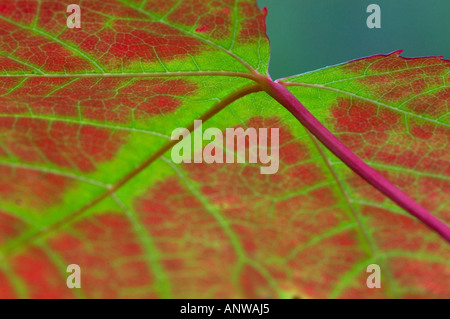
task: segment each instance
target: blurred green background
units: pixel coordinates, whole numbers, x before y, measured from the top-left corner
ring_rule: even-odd
[[[450,0],[311,0],[258,0],[260,7],[266,6],[269,10],[268,23],[268,34],[271,40],[272,54],[270,72],[273,79],[298,74],[355,59],[380,53],[384,54],[403,49],[403,56],[412,57],[433,55],[442,56],[450,60]],[[366,11],[368,4],[378,4],[381,8],[382,29],[369,29],[366,24],[366,20],[369,15]]]

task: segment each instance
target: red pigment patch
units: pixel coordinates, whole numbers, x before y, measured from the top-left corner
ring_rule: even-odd
[[[434,212],[434,214],[446,222],[450,224],[450,198],[447,196],[450,192],[450,182],[442,179],[429,177],[421,177],[416,179],[415,183],[404,187],[406,191],[413,191],[413,187],[418,190],[415,196],[419,198],[422,205],[430,211]]]
[[[24,223],[19,219],[11,215],[4,213],[0,211],[0,245],[4,245],[7,241],[19,235],[26,228]],[[0,166],[0,174],[1,172],[1,168]]]
[[[63,3],[51,0],[42,0],[38,26],[50,34],[90,55],[93,60],[108,70],[117,70],[137,62],[158,62],[158,57],[165,62],[175,59],[184,59],[200,51],[200,45],[198,41],[171,27],[157,22],[148,21],[149,16],[137,10],[126,6],[117,1],[108,0],[102,1],[88,1],[82,5],[82,29],[68,29],[64,22],[67,18],[66,7]],[[7,52],[13,52],[15,44],[20,42],[20,46],[14,55],[38,66],[45,65],[44,70],[66,72],[76,71],[83,72],[90,70],[98,70],[94,63],[82,58],[69,57],[64,50],[55,43],[46,43],[43,37],[36,36],[13,25],[0,22],[0,29],[10,31],[2,36],[0,32],[0,43],[7,47],[8,51],[0,45],[0,49]],[[109,15],[115,17],[114,21],[110,21]],[[168,5],[171,1],[165,1]]]
[[[21,0],[17,1],[4,2],[0,4],[0,15],[14,21],[22,24],[27,25],[32,23],[36,15],[37,11],[37,2],[33,0]]]
[[[153,23],[143,22],[139,24],[126,22],[118,22],[115,25],[115,30],[118,34],[115,35],[116,40],[111,47],[111,53],[118,57],[124,57],[134,59],[142,58],[143,53],[145,58],[157,61],[157,57],[153,51],[153,48],[160,58],[168,61],[188,56],[188,54],[197,53],[199,42],[195,39],[186,36],[182,36],[181,32],[160,23]],[[145,52],[151,52],[146,57]]]
[[[420,77],[422,78],[414,78],[406,75],[404,79],[396,79],[391,75],[370,75],[358,81],[368,86],[370,91],[376,96],[382,97],[385,100],[391,102],[402,101],[422,93],[430,84],[442,84],[440,77],[436,77],[431,79]]]
[[[201,52],[204,48],[201,47],[201,43],[196,39],[185,35],[176,29],[159,22],[120,20],[113,21],[110,26],[106,27],[103,23],[97,22],[97,28],[90,33],[86,30],[76,33],[66,30],[61,37],[62,38],[75,43],[84,51],[91,55],[109,70],[119,69],[130,65],[137,62],[147,63],[152,62],[169,62],[173,60],[184,59]],[[148,19],[148,17],[140,17],[142,18]]]
[[[21,98],[15,99],[15,94],[18,89],[14,87],[19,86],[22,79],[14,78],[3,78],[0,87],[0,113],[5,114],[21,114],[29,112],[29,108],[27,104],[19,100]]]
[[[180,79],[171,80],[153,79],[151,80],[143,80],[135,82],[121,90],[117,98],[120,100],[127,101],[127,105],[134,105],[136,119],[145,118],[150,116],[169,113],[174,111],[184,103],[177,97],[185,97],[192,96],[197,89],[197,87],[194,83]],[[145,98],[135,96],[137,91],[145,97]]]
[[[256,3],[239,2],[240,15],[244,17],[242,21],[242,25],[241,29],[239,33],[239,42],[246,42],[253,39],[257,39],[266,36],[266,17],[268,12],[267,8],[260,10]]]
[[[48,115],[78,117],[78,111],[76,107],[76,102],[70,100],[68,95],[61,95],[57,93],[57,89],[62,86],[67,84],[70,80],[59,78],[50,78],[46,79],[36,78],[30,78],[28,80],[5,97],[0,97],[0,109],[5,111],[6,114],[28,113],[31,111],[36,115]],[[82,89],[78,88],[77,93],[82,92]]]
[[[91,80],[83,80],[83,83],[79,83],[80,86],[90,88],[83,92],[81,98],[78,94],[78,98],[84,99],[81,103],[83,117],[97,120],[127,123],[132,119],[133,112],[136,120],[144,120],[150,116],[169,113],[174,111],[184,103],[178,97],[192,96],[197,87],[191,82],[179,79],[174,80],[154,79],[145,79],[136,81],[121,89],[117,92],[116,87],[123,83],[123,80],[116,80],[99,81],[93,86],[87,85]],[[78,91],[73,87],[62,90],[61,95],[74,95]]]
[[[383,202],[386,198],[382,193],[369,184],[358,175],[352,173],[352,174],[348,175],[346,181],[353,190],[353,197],[359,197],[366,200],[370,200],[374,202]]]
[[[437,91],[431,92],[425,95],[421,95],[415,98],[408,104],[408,108],[412,111],[417,114],[427,114],[435,118],[441,116],[450,112],[450,88],[444,88]]]
[[[162,263],[170,281],[178,283],[172,288],[174,296],[182,298],[194,295],[200,297],[226,298],[235,295],[233,283],[228,279],[232,277],[233,267],[237,259],[229,239],[216,220],[197,199],[175,179],[169,179],[160,183],[139,198],[135,204],[139,217],[156,244],[159,251],[164,252]]]
[[[18,296],[15,292],[6,275],[6,274],[1,271],[0,272],[0,299],[13,299],[18,298]]]
[[[383,58],[381,58],[373,62],[370,67],[372,71],[379,72],[387,72],[411,68],[430,68],[433,70],[443,71],[444,67],[448,67],[450,64],[449,62],[439,57],[412,58],[404,58],[394,53]]]
[[[407,194],[408,194],[417,201],[424,207],[438,217],[446,222],[450,222],[450,200],[447,195],[450,191],[450,182],[439,178],[422,176],[415,176],[411,173],[407,173],[380,171],[380,173]],[[382,203],[388,199],[356,175],[352,175],[347,181],[353,189],[353,196],[365,200],[369,199],[374,202]],[[398,236],[398,227],[393,232],[392,236]]]
[[[34,71],[31,67],[25,65],[18,62],[14,61],[9,58],[2,56],[0,58],[0,71],[2,74],[14,72],[18,72],[18,73],[22,72],[26,72],[30,73]],[[6,81],[15,81],[19,82],[21,80],[19,79],[8,79],[3,77],[1,82]],[[2,84],[4,83],[0,84],[0,85],[4,85]],[[7,92],[2,93],[3,94]]]
[[[449,67],[450,62],[439,57],[408,58],[402,57],[399,55],[404,51],[400,50],[387,55],[376,55],[369,57],[355,60],[348,63],[343,66],[344,70],[355,73],[360,73],[369,70],[376,72],[388,72],[401,70],[415,72],[414,70],[407,70],[411,68],[416,68],[420,69],[420,67],[429,68],[437,67],[438,70],[443,70],[443,67]]]
[[[180,6],[169,15],[168,20],[174,23],[192,27],[201,19],[209,19],[209,24],[205,25],[205,27],[211,30],[215,27],[213,19],[218,15],[218,10],[224,9],[224,3],[220,3],[220,1],[216,1],[210,2],[194,0],[184,0]],[[229,5],[228,9],[232,9]]]
[[[66,11],[67,11],[67,4],[59,1],[47,0],[41,0],[40,7],[40,13],[38,21],[38,26],[47,32],[54,35],[59,34],[65,29],[67,29],[66,21],[69,15]],[[83,23],[85,21],[89,21],[92,23],[93,20],[85,20],[85,16],[89,15],[89,10],[83,10],[86,6],[95,1],[90,1],[81,5],[82,18],[82,29],[87,28],[90,23]],[[71,31],[76,32],[80,31],[81,29],[70,29]]]
[[[247,298],[254,298],[254,296],[260,296],[261,298],[268,299],[276,298],[277,297],[276,293],[261,273],[254,268],[250,266],[246,265],[241,271],[240,280],[241,285],[244,292],[244,296]]]
[[[388,264],[400,287],[408,286],[409,288],[407,294],[403,297],[408,298],[434,298],[438,299],[442,298],[446,299],[450,298],[450,293],[448,288],[448,284],[450,281],[450,271],[448,266],[440,263],[417,259],[413,260],[410,259],[397,257],[390,260]],[[450,253],[443,256],[443,258],[450,258]]]
[[[199,27],[194,31],[205,34],[214,39],[226,39],[230,37],[231,32],[232,28],[232,24],[231,9],[227,8],[220,9],[220,7],[207,15],[200,18],[198,24]]]
[[[427,122],[421,123],[417,120],[408,119],[408,132],[406,129],[404,121],[400,115],[392,111],[387,110],[370,103],[347,99],[339,98],[336,105],[332,106],[333,121],[340,138],[346,145],[364,159],[401,167],[438,174],[450,175],[450,160],[445,150],[450,140],[450,132],[447,128],[435,126]]]
[[[332,111],[333,117],[336,121],[336,129],[339,131],[353,133],[359,133],[374,132],[383,133],[396,127],[401,120],[400,116],[392,111],[379,108],[375,105],[367,102],[355,100],[355,101],[345,98],[338,98],[337,102],[337,106],[333,107]]]
[[[84,72],[93,70],[92,64],[83,59],[76,56],[70,51],[60,44],[48,39],[43,36],[34,34],[33,32],[23,29],[5,21],[0,20],[0,28],[3,32],[0,32],[0,51],[10,54],[16,59],[23,61],[45,72]],[[23,70],[22,66],[17,70]]]
[[[0,96],[2,95],[6,95],[22,82],[23,79],[10,77],[4,77],[1,82],[0,85]],[[4,57],[0,57],[0,63],[5,62],[6,65],[9,61]],[[2,102],[0,105],[2,111],[5,110],[6,112],[7,108],[6,105],[2,105],[4,104]],[[0,97],[0,101],[3,101],[4,97]],[[0,65],[1,68],[3,66],[1,65]]]
[[[388,140],[390,131],[398,129],[402,124],[401,116],[391,111],[380,108],[372,104],[355,100],[351,100],[346,98],[338,98],[337,105],[333,106],[331,110],[335,127],[339,134],[340,139],[351,149],[365,158],[369,158],[374,157],[381,145],[384,145]]]
[[[62,274],[63,270],[58,269],[52,262],[48,256],[38,248],[31,248],[14,257],[10,262],[12,269],[21,279],[27,287],[27,291],[31,299],[56,299],[73,298],[75,297],[70,289],[67,288],[66,279]]]
[[[169,15],[168,20],[174,23],[191,27],[196,26],[196,32],[204,34],[213,39],[228,39],[233,28],[232,17],[234,10],[235,0],[222,1],[202,2],[195,0],[186,0],[175,10]],[[251,39],[258,38],[265,36],[266,27],[265,20],[267,13],[267,9],[259,10],[255,3],[243,2],[239,2],[238,7],[241,27],[238,36],[238,41],[244,43]]]
[[[15,119],[6,118],[0,121],[0,134],[4,146],[22,162],[42,163],[43,164],[51,163],[58,166],[84,172],[90,172],[95,170],[98,164],[112,159],[125,140],[125,134],[111,131],[90,126],[83,126],[59,122],[50,123],[44,120],[28,119]]]
[[[411,99],[406,105],[409,109],[418,114],[429,114],[433,116],[439,116],[448,112],[448,89],[434,90],[432,89],[444,85],[443,80],[443,76],[450,66],[450,62],[437,57],[417,58],[411,59],[399,57],[400,51],[389,55],[379,55],[354,61],[343,66],[344,71],[367,75],[357,81],[367,85],[368,90],[376,97],[380,98],[388,102],[396,102]],[[414,98],[414,96],[421,94],[418,98]],[[423,93],[430,89],[430,93]]]
[[[431,236],[428,228],[421,222],[413,217],[396,214],[384,209],[366,206],[362,206],[362,213],[364,217],[368,219],[367,223],[371,225],[372,235],[381,251],[387,251],[396,250],[408,252],[426,251],[427,253],[442,256],[450,256],[450,251],[445,242],[437,241],[437,235]]]
[[[72,229],[50,239],[50,244],[53,249],[60,254],[67,263],[77,263],[83,271],[83,291],[87,298],[125,298],[134,296],[133,289],[139,290],[146,286],[150,290],[153,283],[153,277],[150,273],[147,261],[144,257],[145,253],[139,242],[134,229],[125,216],[113,213],[96,216],[79,222],[72,226]],[[140,297],[155,298],[161,297],[150,291]]]
[[[300,290],[300,297],[304,295],[311,298],[328,298],[330,293],[342,280],[342,276],[351,270],[355,264],[368,257],[366,253],[358,245],[359,239],[355,231],[347,231],[329,238],[325,238],[315,245],[307,246],[299,251],[286,265],[293,271],[292,278],[287,284],[287,288],[291,288],[294,291]],[[342,246],[342,242],[349,243]]]
[[[83,117],[104,122],[130,123],[134,112],[134,119],[145,120],[149,117],[175,111],[183,103],[180,97],[188,97],[194,95],[198,87],[192,82],[180,79],[139,79],[120,89],[128,80],[117,78],[94,79],[90,78],[80,79],[76,81],[64,79],[28,79],[23,85],[4,97],[0,97],[0,110],[8,114],[27,113],[31,111],[36,115],[51,115],[78,118],[80,110]],[[11,82],[4,87],[5,92],[17,83]]]
[[[275,207],[276,212],[283,212],[283,216],[289,217],[289,219],[284,221],[294,223],[290,227],[294,228],[297,235],[301,242],[309,240],[317,234],[337,226],[343,222],[348,221],[347,217],[343,215],[341,210],[335,208],[339,203],[331,188],[323,187],[313,191],[309,192],[303,195],[294,196],[279,203]],[[301,219],[295,217],[298,212],[305,214]]]
[[[65,190],[71,185],[71,180],[65,177],[55,175],[21,168],[14,168],[0,165],[0,196],[1,200],[11,202],[19,206],[40,208],[41,209],[48,208],[49,205],[53,205],[59,203]],[[0,230],[7,231],[0,226]]]
[[[155,0],[151,1],[148,1],[146,4],[145,9],[148,11],[162,15],[163,15],[169,11],[178,1],[179,0]]]
[[[381,288],[369,289],[366,284],[367,279],[370,274],[366,272],[367,266],[366,267],[360,267],[360,272],[356,279],[349,283],[345,289],[337,298],[342,299],[389,299],[390,297],[389,292],[391,283],[388,280],[384,281],[383,274],[383,268],[381,268],[382,275],[381,284]],[[423,298],[427,296],[422,296]]]
[[[448,196],[450,189],[450,182],[437,177],[416,176],[406,173],[383,172],[387,177],[391,181],[406,193],[409,194],[428,210],[441,219],[446,222],[450,222],[450,199]]]
[[[374,156],[376,161],[386,163],[420,171],[448,175],[450,174],[450,161],[448,154],[445,150],[450,140],[450,130],[440,127],[431,127],[427,124],[418,125],[416,121],[410,121],[410,134],[393,132],[389,135],[389,139],[382,149]],[[403,146],[408,144],[408,149]]]

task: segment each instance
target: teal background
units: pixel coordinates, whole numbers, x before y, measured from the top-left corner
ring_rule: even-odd
[[[450,0],[310,0],[257,0],[260,7],[266,6],[269,10],[267,25],[272,48],[270,72],[273,79],[294,75],[359,58],[376,54],[384,54],[403,49],[403,56],[412,57],[435,55],[450,59]],[[378,4],[381,8],[381,29],[368,29],[365,21],[369,15],[366,11],[368,4]]]

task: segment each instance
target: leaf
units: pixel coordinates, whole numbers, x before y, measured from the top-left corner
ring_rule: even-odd
[[[306,131],[289,112],[265,92],[261,81],[268,81],[269,44],[265,32],[265,10],[259,10],[253,0],[197,1],[92,1],[82,1],[82,29],[67,29],[65,5],[54,1],[14,1],[0,5],[0,189],[0,297],[63,298],[280,297],[450,297],[446,284],[450,278],[448,243],[359,178]],[[438,58],[405,59],[396,54],[376,56],[280,81],[306,105],[311,112],[361,157],[448,224],[449,220],[449,165],[448,140],[449,62]],[[198,118],[205,120],[204,127],[280,127],[280,173],[260,176],[259,165],[233,164],[175,164],[170,160],[171,134],[176,127],[189,127]],[[374,262],[382,267],[382,290],[366,288],[366,267]],[[82,268],[82,290],[66,288],[66,267],[74,262]]]

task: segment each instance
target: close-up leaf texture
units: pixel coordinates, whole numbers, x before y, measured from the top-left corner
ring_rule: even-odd
[[[259,9],[255,0],[81,0],[82,29],[67,28],[67,3],[54,0],[0,0],[0,298],[450,298],[450,246],[442,237],[363,180],[311,135],[287,109],[272,98],[257,81],[270,78],[268,71],[270,51],[265,22],[267,9]],[[446,224],[450,224],[450,62],[440,57],[404,58],[398,50],[279,80],[314,116],[360,158]],[[276,175],[260,175],[260,164],[176,164],[171,160],[172,132],[178,127],[191,127],[195,119],[204,119],[204,128],[280,128],[280,168]],[[68,289],[66,266],[77,263],[82,269],[82,289]],[[367,265],[380,264],[382,275],[382,289],[367,289]]]

